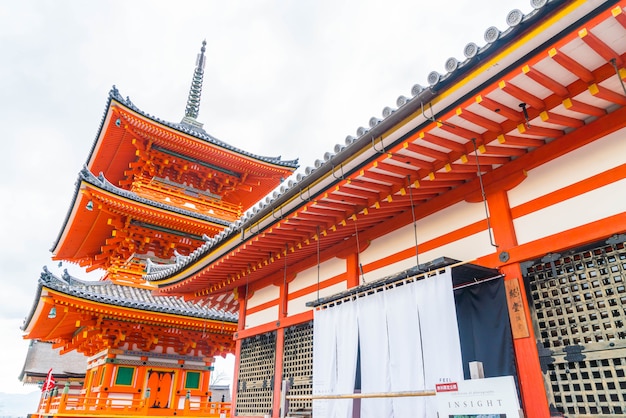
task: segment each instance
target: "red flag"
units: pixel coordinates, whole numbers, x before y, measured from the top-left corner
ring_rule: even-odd
[[[42,388],[42,392],[48,391],[54,388],[56,384],[55,380],[52,374],[52,368],[51,368],[48,373],[46,379],[43,384]]]

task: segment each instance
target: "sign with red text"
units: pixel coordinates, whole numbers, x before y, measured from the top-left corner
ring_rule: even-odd
[[[519,402],[515,382],[512,376],[459,381],[455,383],[457,390],[449,390],[447,387],[437,391],[436,397],[439,418],[479,418],[517,418],[521,417]]]

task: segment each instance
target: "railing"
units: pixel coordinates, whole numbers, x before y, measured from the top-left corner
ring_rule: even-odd
[[[125,397],[106,396],[96,396],[74,395],[67,393],[58,395],[53,391],[50,393],[46,393],[42,396],[37,413],[31,415],[32,418],[40,418],[59,415],[65,417],[78,416],[82,417],[89,416],[114,416],[118,415],[143,417],[148,416],[170,416],[174,415],[199,416],[210,418],[224,418],[230,416],[231,404],[227,402],[215,402],[208,400],[195,401],[185,397],[175,397],[170,408],[156,408],[150,407],[148,398],[142,397],[129,398]],[[177,409],[176,405],[183,405]]]

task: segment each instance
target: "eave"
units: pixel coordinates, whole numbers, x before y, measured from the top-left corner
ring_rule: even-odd
[[[232,336],[237,327],[237,317],[214,308],[208,305],[185,302],[176,297],[153,298],[149,289],[134,289],[108,282],[93,283],[80,281],[67,275],[59,279],[44,269],[38,288],[38,295],[34,306],[22,327],[25,339],[34,339],[53,343],[65,352],[75,349],[88,355],[108,347],[117,347],[125,341],[144,344],[147,350],[155,340],[186,352],[192,348],[200,348],[205,355],[221,354],[234,351]]]
[[[78,262],[82,260],[92,259],[102,252],[102,248],[115,235],[114,231],[120,227],[111,220],[118,217],[157,226],[194,242],[196,246],[201,244],[203,234],[213,235],[221,230],[228,224],[220,219],[141,198],[130,192],[115,187],[102,178],[97,179],[88,172],[83,170],[79,179],[72,206],[59,238],[52,250],[54,259]]]
[[[220,240],[185,265],[153,279],[162,294],[185,294],[192,299],[219,294],[259,280],[272,280],[281,275],[285,265],[293,272],[316,264],[318,258],[324,260],[355,249],[393,228],[409,224],[414,216],[419,219],[460,201],[480,199],[480,179],[487,189],[509,189],[522,181],[527,171],[626,125],[626,95],[620,81],[626,78],[626,26],[622,2],[610,11],[611,1],[602,4],[574,1],[563,5],[520,32],[509,44],[470,64],[458,78],[451,76],[419,92],[414,98],[381,121],[373,119],[370,130],[347,142],[347,146],[313,168],[280,196],[261,206],[257,213],[223,235]],[[618,75],[611,61],[615,57]]]
[[[162,121],[139,110],[127,99],[122,99],[115,87],[111,92],[99,132],[94,143],[86,164],[87,168],[93,173],[101,173],[115,185],[120,185],[127,176],[129,165],[137,160],[137,148],[134,142],[140,139],[186,157],[190,163],[202,162],[217,166],[246,178],[251,186],[249,191],[239,191],[228,196],[228,202],[242,204],[245,210],[277,186],[297,168],[297,160],[284,161],[279,158],[259,156],[231,146],[205,133],[197,132],[187,129],[180,125]]]

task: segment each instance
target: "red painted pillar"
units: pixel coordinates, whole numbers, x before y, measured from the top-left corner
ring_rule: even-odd
[[[505,275],[505,282],[513,332],[513,339],[520,389],[525,417],[530,418],[545,418],[550,416],[548,402],[544,384],[528,302],[519,263],[513,263],[500,266],[500,272]],[[506,191],[500,190],[488,196],[490,219],[498,254],[502,256],[501,260],[505,259],[506,252],[517,245],[515,230]],[[520,303],[511,302],[516,300]]]
[[[279,418],[281,393],[282,387],[283,365],[284,343],[284,328],[279,321],[288,316],[288,307],[289,281],[284,281],[280,284],[279,305],[279,318],[277,324],[276,337],[275,370],[273,404],[272,418]]]
[[[358,253],[354,252],[347,255],[346,260],[346,272],[347,276],[346,278],[347,284],[347,288],[351,288],[355,287],[359,285],[360,281],[359,257]]]
[[[274,383],[274,389],[272,418],[279,418],[280,408],[280,400],[282,384],[283,368],[284,337],[284,328],[281,327],[276,330],[276,349]]]
[[[241,357],[241,340],[237,332],[235,335],[236,342],[235,351],[235,359],[233,379],[233,385],[231,405],[230,417],[234,418],[235,415],[238,389],[239,365],[239,360]],[[245,329],[246,314],[247,295],[245,289],[239,288],[238,291],[239,311],[238,324],[238,332],[239,332]]]

